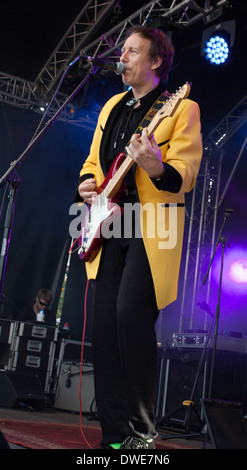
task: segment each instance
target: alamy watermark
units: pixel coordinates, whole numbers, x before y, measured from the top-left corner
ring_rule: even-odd
[[[85,250],[95,238],[102,237],[106,239],[113,237],[118,238],[122,237],[127,238],[142,238],[142,232],[144,231],[147,238],[157,238],[159,249],[174,249],[177,243],[177,204],[149,203],[142,205],[138,202],[134,203],[125,203],[122,208],[118,204],[106,202],[104,205],[98,196],[90,207],[85,204],[79,205],[75,203],[70,206],[69,214],[74,217],[69,226],[69,232],[71,237],[75,239],[80,238]]]

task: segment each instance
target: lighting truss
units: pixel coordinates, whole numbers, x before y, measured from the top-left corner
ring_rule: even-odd
[[[199,21],[207,17],[211,13],[217,9],[219,4],[224,5],[228,4],[231,0],[220,0],[216,2],[211,0],[205,0],[203,7],[198,6],[197,2],[190,0],[156,0],[148,3],[124,20],[116,26],[104,33],[99,38],[83,47],[83,52],[92,57],[98,56],[108,58],[113,61],[119,58],[119,51],[124,41],[124,36],[127,29],[137,23],[144,25],[148,24],[153,18],[160,17],[167,19],[172,26],[179,29],[183,28],[185,29]],[[76,50],[78,52],[82,45],[78,43]],[[73,55],[70,58],[72,61]]]
[[[149,2],[117,25],[93,40],[99,28],[110,15],[115,5],[115,0],[89,0],[78,15],[41,70],[32,84],[20,78],[11,76],[0,72],[0,101],[21,107],[33,107],[37,110],[41,95],[43,100],[48,99],[68,65],[74,60],[76,56],[82,50],[91,57],[98,55],[102,57],[107,57],[111,60],[118,60],[119,55],[118,51],[123,42],[126,29],[136,23],[145,24],[154,16],[161,16],[168,19],[174,26],[187,28],[193,24],[207,17],[221,5],[228,4],[230,0],[220,0],[216,2],[211,0],[205,0],[203,7],[198,6],[197,2],[190,0],[157,0]],[[60,93],[55,101],[56,109],[62,104],[64,96]]]
[[[203,273],[205,274],[205,267],[209,261],[208,257],[210,252],[212,252],[215,242],[215,231],[219,205],[219,191],[223,154],[223,149],[218,153],[215,151],[208,151],[204,150],[202,162],[199,174],[192,192],[191,210],[189,216],[189,224],[183,280],[181,309],[179,323],[179,332],[189,329],[197,328],[196,306],[201,296],[205,302],[210,302],[210,296],[211,270],[208,279],[207,286],[202,289]],[[205,320],[204,329],[207,330],[207,323],[209,319],[205,315]]]
[[[20,78],[0,72],[0,102],[37,113],[42,115],[41,107],[47,104],[45,96],[35,83],[29,82]],[[69,119],[66,109],[58,116],[58,120],[80,127],[93,132],[96,126],[98,117],[100,111],[100,107],[98,107],[78,119]],[[53,104],[50,108],[47,116],[50,117],[54,115],[59,108],[66,100],[67,96],[59,92]]]
[[[247,117],[247,95],[245,95],[237,105],[222,119],[216,128],[212,130],[205,140],[205,147],[214,147],[219,150],[232,136],[234,134],[239,130],[242,125],[246,123]]]
[[[205,275],[205,263],[209,263],[210,258],[212,255],[215,243],[216,225],[218,212],[224,198],[225,192],[221,195],[219,194],[222,164],[224,156],[224,146],[233,136],[247,121],[247,94],[219,123],[209,134],[204,140],[203,144],[204,150],[201,168],[194,188],[192,194],[191,211],[189,215],[189,225],[186,254],[180,317],[179,332],[197,327],[196,314],[196,305],[199,298],[203,296],[206,302],[210,301],[211,275],[210,271],[207,285],[202,292],[203,271]],[[246,138],[234,165],[234,172],[241,157],[242,153],[245,148],[247,139]],[[232,171],[225,186],[228,189],[228,183],[233,175]],[[205,322],[204,329],[207,329],[207,323],[209,319],[205,316]]]
[[[29,107],[37,106],[36,87],[33,82],[29,82],[20,78],[0,72],[0,101],[3,102],[14,105],[14,106]]]
[[[77,16],[57,46],[36,78],[35,82],[42,85],[47,94],[53,88],[57,81],[62,75],[67,66],[75,56],[79,49],[87,45],[98,33],[98,31],[103,22],[107,20],[112,12],[115,5],[115,0],[89,0]]]

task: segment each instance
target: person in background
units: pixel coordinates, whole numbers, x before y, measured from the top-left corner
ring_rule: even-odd
[[[35,296],[35,300],[32,305],[24,307],[17,312],[17,320],[24,322],[34,322],[38,321],[38,315],[42,309],[44,312],[44,324],[51,326],[56,326],[56,315],[48,308],[51,302],[53,297],[51,291],[45,288],[40,288]]]

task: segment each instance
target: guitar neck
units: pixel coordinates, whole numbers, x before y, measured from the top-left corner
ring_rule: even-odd
[[[125,159],[120,166],[109,182],[106,188],[106,198],[110,198],[114,197],[116,193],[117,193],[121,186],[123,179],[127,173],[134,163],[134,161],[128,154]]]

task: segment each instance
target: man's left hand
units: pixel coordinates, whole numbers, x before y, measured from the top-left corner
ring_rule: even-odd
[[[134,134],[127,148],[127,152],[130,157],[139,165],[146,171],[150,178],[157,179],[161,178],[163,175],[165,170],[162,161],[161,151],[153,135],[149,140],[147,128],[144,128],[141,135],[139,134]]]

